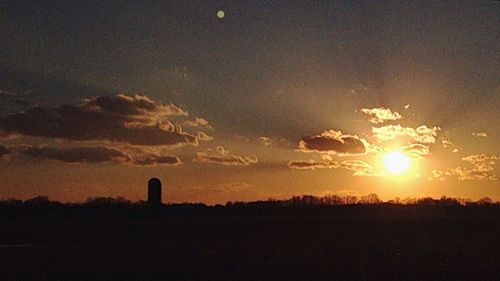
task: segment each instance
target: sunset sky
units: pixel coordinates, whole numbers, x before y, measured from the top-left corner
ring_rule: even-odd
[[[159,177],[164,185],[163,202],[202,202],[210,204],[241,200],[280,199],[302,194],[377,194],[384,200],[400,197],[444,196],[477,199],[484,197],[500,200],[500,48],[500,2],[481,0],[458,1],[190,1],[4,1],[0,2],[0,199],[14,198],[25,199],[43,194],[60,201],[80,201],[97,196],[122,196],[131,200],[145,199],[147,179]]]

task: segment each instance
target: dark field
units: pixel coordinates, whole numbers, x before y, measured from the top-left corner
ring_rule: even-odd
[[[244,280],[449,280],[500,280],[500,207],[363,206],[340,206],[305,208],[237,208],[165,209],[160,217],[113,218],[27,217],[1,219],[0,228],[0,280]]]

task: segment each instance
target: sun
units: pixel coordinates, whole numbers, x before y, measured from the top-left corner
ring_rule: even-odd
[[[399,151],[393,151],[388,153],[383,156],[383,164],[385,168],[390,174],[397,175],[403,174],[405,172],[410,168],[410,159],[404,154]]]

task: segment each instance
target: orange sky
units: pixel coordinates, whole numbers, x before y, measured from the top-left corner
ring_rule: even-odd
[[[163,202],[189,202],[222,203],[228,201],[285,198],[302,194],[378,194],[384,201],[396,197],[448,196],[476,199],[487,196],[500,201],[497,163],[500,159],[500,74],[499,52],[500,6],[492,1],[414,1],[383,2],[318,1],[313,4],[298,2],[216,2],[164,1],[84,4],[70,1],[65,4],[25,1],[0,5],[1,54],[0,59],[0,199],[15,197],[24,199],[40,195],[63,201],[80,201],[97,196],[122,196],[132,200],[145,199],[146,184],[149,177],[158,177],[164,182]],[[398,150],[409,162],[409,169],[392,176],[383,162],[385,154]],[[223,19],[215,15],[222,7],[225,13]]]

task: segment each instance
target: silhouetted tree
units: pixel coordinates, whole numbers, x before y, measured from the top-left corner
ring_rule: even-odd
[[[24,203],[24,204],[33,206],[42,207],[50,205],[51,202],[47,196],[36,196],[36,197],[29,199],[25,200]]]
[[[378,204],[382,202],[376,194],[372,193],[365,196],[362,196],[358,202],[358,203],[363,204]]]
[[[346,196],[342,196],[342,203],[345,205],[349,205],[356,204],[358,202],[358,198],[356,196],[352,195],[344,195]]]
[[[122,205],[122,206],[131,204],[131,201],[127,200],[123,197],[120,196],[116,198],[110,197],[92,197],[87,199],[85,203],[85,205],[91,205],[95,206],[100,205],[98,206],[111,205]]]
[[[476,202],[480,205],[489,205],[493,204],[493,200],[492,199],[488,197],[485,197],[480,199]]]

